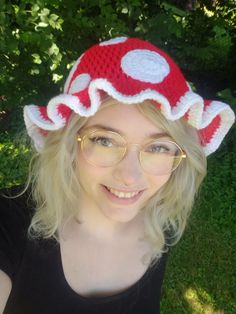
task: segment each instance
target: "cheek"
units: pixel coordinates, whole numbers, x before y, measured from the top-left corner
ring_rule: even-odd
[[[79,155],[78,160],[78,170],[77,172],[80,179],[80,181],[87,182],[88,182],[91,184],[97,181],[106,175],[107,171],[108,172],[106,168],[97,167],[92,165],[86,161],[83,157],[84,156]]]
[[[165,175],[163,176],[155,176],[150,179],[152,179],[151,182],[152,189],[156,192],[167,183],[171,175]]]

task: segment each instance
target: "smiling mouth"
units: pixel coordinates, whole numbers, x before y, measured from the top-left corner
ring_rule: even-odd
[[[129,192],[119,191],[109,187],[105,186],[105,187],[108,191],[114,195],[119,198],[128,199],[132,198],[139,194],[141,191],[142,190],[131,192]]]

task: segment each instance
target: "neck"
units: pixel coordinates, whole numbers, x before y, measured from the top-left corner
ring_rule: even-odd
[[[81,232],[85,233],[90,236],[105,241],[112,241],[118,237],[121,238],[123,237],[126,238],[128,234],[136,233],[143,234],[144,230],[143,216],[141,213],[135,217],[132,221],[128,222],[119,222],[113,221],[101,215],[95,215],[87,214],[91,211],[87,210],[88,211],[82,211],[76,216],[74,220],[77,227]]]

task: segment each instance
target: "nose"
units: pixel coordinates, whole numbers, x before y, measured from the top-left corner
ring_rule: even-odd
[[[139,183],[143,173],[139,160],[138,151],[135,149],[128,151],[123,159],[115,166],[114,165],[113,175],[116,180],[117,181],[121,184],[125,186],[128,186],[133,187],[137,185],[137,183]]]

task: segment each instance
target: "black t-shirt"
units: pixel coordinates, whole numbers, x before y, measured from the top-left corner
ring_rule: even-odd
[[[12,289],[3,314],[93,314],[97,313],[102,314],[159,314],[161,288],[166,261],[166,254],[152,267],[132,286],[123,292],[108,297],[86,298],[73,291],[65,279],[62,265],[59,245],[54,239],[42,240],[29,240],[27,237],[27,231],[33,211],[32,203],[28,197],[25,195],[12,199],[8,199],[4,197],[0,196],[0,269],[4,271],[12,280]],[[14,190],[13,194],[18,190]]]

